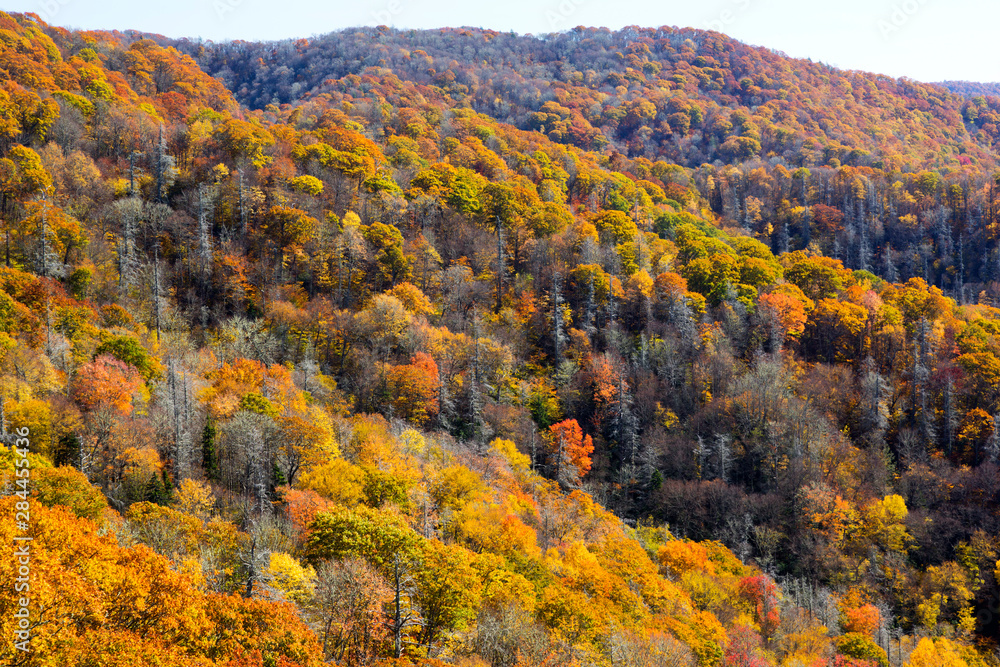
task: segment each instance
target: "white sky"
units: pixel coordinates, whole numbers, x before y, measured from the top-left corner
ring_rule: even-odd
[[[1000,81],[1000,60],[996,55],[996,26],[1000,24],[1000,4],[971,0],[759,0],[524,0],[360,0],[323,2],[312,0],[174,0],[0,0],[0,8],[6,11],[36,12],[49,23],[74,28],[99,29],[137,29],[177,37],[198,37],[214,40],[238,39],[253,40],[312,36],[348,27],[383,24],[401,28],[428,28],[469,26],[538,34],[568,29],[578,25],[618,28],[628,25],[653,26],[669,25],[716,29],[742,41],[842,67],[930,81],[946,80]]]

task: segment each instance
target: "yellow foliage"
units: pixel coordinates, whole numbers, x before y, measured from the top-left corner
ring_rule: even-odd
[[[304,566],[291,555],[281,552],[273,552],[270,556],[270,561],[266,573],[271,577],[274,587],[283,593],[286,598],[299,604],[305,604],[311,599],[315,585],[314,581],[316,576],[314,569],[308,565]]]
[[[688,540],[673,540],[667,542],[659,548],[657,556],[662,566],[675,576],[680,577],[689,572],[699,572],[711,576],[715,574],[714,564],[708,558],[708,550],[704,545]]]
[[[313,405],[300,412],[291,412],[278,419],[282,436],[279,451],[289,469],[291,481],[299,469],[306,471],[340,455],[339,448],[334,438],[333,423],[328,413],[320,407]]]
[[[430,494],[439,507],[460,510],[467,503],[478,498],[486,488],[478,474],[463,465],[452,465],[441,470],[435,475],[430,487]]]
[[[123,452],[124,467],[127,476],[132,474],[136,479],[144,481],[154,475],[158,475],[163,468],[163,464],[158,453],[155,449],[149,447],[137,448],[130,447]]]
[[[501,506],[491,503],[474,502],[466,505],[454,515],[450,525],[457,539],[475,550],[513,556],[519,555],[535,558],[540,555],[536,531]]]
[[[329,462],[314,467],[302,474],[296,486],[315,491],[325,498],[347,507],[351,507],[360,503],[365,496],[364,491],[365,475],[362,469],[341,458],[333,458]]]
[[[507,569],[504,559],[494,554],[484,553],[478,555],[473,565],[483,581],[481,599],[484,606],[490,606],[501,609],[513,604],[530,613],[534,611],[536,600],[536,593],[534,585],[523,576]]]
[[[405,282],[398,285],[387,293],[399,300],[407,311],[414,315],[426,315],[434,312],[434,306],[425,294],[416,286],[408,282]]]
[[[530,466],[530,457],[519,452],[515,444],[512,440],[502,439],[499,438],[492,441],[489,446],[494,453],[505,459],[515,472],[523,472],[528,470]]]
[[[587,643],[593,640],[599,628],[599,617],[591,602],[585,595],[558,585],[551,585],[544,590],[538,605],[538,617],[553,633],[556,637],[574,645]]]
[[[941,637],[936,639],[926,638],[921,639],[912,653],[907,667],[969,667],[967,662],[962,658],[959,652],[959,647],[947,638]]]
[[[180,511],[197,517],[204,520],[210,516],[215,503],[215,499],[210,486],[206,483],[188,478],[181,481],[176,490],[174,502]]]
[[[413,454],[421,454],[426,450],[427,444],[426,440],[420,432],[412,428],[404,431],[399,437],[399,442],[403,450]]]
[[[50,405],[47,401],[33,398],[28,399],[6,406],[6,414],[9,421],[8,428],[12,429],[21,428],[28,428],[31,435],[31,446],[34,451],[51,456],[54,442],[53,417]]]

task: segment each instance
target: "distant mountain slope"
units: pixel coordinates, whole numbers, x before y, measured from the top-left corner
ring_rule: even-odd
[[[395,30],[384,27],[342,31],[317,38],[267,43],[238,42],[218,44],[160,40],[194,56],[202,67],[222,80],[243,104],[258,108],[352,88],[355,79],[368,77],[362,88],[387,96],[386,75],[424,87],[423,93],[454,106],[466,106],[522,128],[544,131],[553,140],[587,149],[611,148],[628,155],[670,159],[691,167],[716,160],[733,163],[755,156],[780,157],[795,165],[847,164],[905,170],[958,168],[966,160],[992,168],[997,131],[964,114],[965,97],[940,86],[835,68],[744,44],[720,34],[689,29],[630,27],[617,32],[580,27],[566,33],[535,37],[475,29]]]
[[[954,93],[968,97],[972,97],[981,95],[986,96],[1000,97],[1000,82],[990,82],[986,83],[982,82],[956,81],[945,81],[937,84],[942,86]]]

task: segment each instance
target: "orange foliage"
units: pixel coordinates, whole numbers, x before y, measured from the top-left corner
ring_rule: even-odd
[[[703,545],[689,540],[670,540],[659,548],[657,555],[660,564],[667,569],[674,575],[679,577],[691,571],[700,572],[709,575],[715,575],[715,566],[709,559],[708,549]]]
[[[592,463],[590,456],[594,450],[592,438],[584,433],[575,419],[567,419],[550,426],[547,438],[551,455],[554,457],[558,475],[568,468],[568,472],[577,478],[585,476],[590,470]]]
[[[391,366],[387,369],[387,382],[391,403],[395,412],[399,417],[419,423],[424,423],[438,413],[438,400],[437,396],[439,383],[438,367],[433,358],[425,352],[417,352],[412,358],[410,364]]]
[[[135,399],[144,388],[143,380],[137,369],[109,355],[102,355],[92,362],[81,366],[73,382],[73,397],[84,409],[90,411],[108,409],[124,417],[132,413]]]
[[[849,607],[844,610],[843,628],[845,633],[859,633],[871,636],[878,630],[881,620],[879,610],[873,605],[869,604],[865,604],[857,607]]]
[[[762,313],[766,313],[776,323],[780,326],[785,336],[797,337],[804,332],[807,318],[804,305],[801,301],[786,294],[773,293],[760,295],[758,306]]]
[[[277,664],[282,657],[300,667],[317,667],[322,663],[317,639],[288,605],[206,593],[198,589],[199,571],[175,571],[170,561],[142,545],[122,549],[113,535],[100,535],[96,525],[57,507],[50,509],[31,501],[30,586],[29,614],[48,619],[32,629],[31,649],[56,664],[189,664],[207,667],[224,663],[245,651],[260,651],[270,663]],[[16,496],[0,499],[0,578],[13,582],[17,578],[14,537]],[[0,592],[0,606],[15,610],[17,593],[12,585]],[[0,629],[12,638],[16,621],[10,613],[0,620]],[[12,646],[8,641],[0,649],[0,660],[10,665]]]
[[[324,498],[311,489],[300,490],[287,487],[283,487],[277,490],[282,493],[282,499],[285,505],[285,514],[290,520],[300,539],[304,540],[308,538],[307,532],[309,527],[315,519],[317,514],[328,510],[334,507],[334,503]]]

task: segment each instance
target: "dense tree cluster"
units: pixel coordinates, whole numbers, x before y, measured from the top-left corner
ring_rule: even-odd
[[[576,30],[542,39],[468,30],[404,33],[378,28],[277,45],[192,45],[128,34],[64,31],[25,14],[0,16],[0,215],[4,232],[0,273],[0,412],[7,427],[29,427],[39,567],[40,640],[54,664],[95,663],[94,646],[106,646],[103,664],[356,665],[387,661],[493,665],[996,665],[999,522],[1000,310],[991,98],[961,98],[938,87],[835,70],[690,30]],[[14,453],[3,447],[0,468],[6,491],[15,489]],[[0,591],[0,624],[9,622],[15,599]]]

